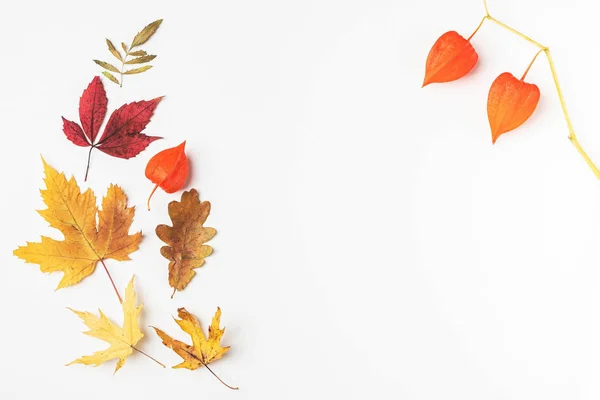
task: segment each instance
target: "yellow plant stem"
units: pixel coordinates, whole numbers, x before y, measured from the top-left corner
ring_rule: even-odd
[[[491,16],[488,8],[487,1],[483,0],[486,14],[473,34],[469,37],[469,41],[479,29],[486,19],[491,21],[503,28],[515,34],[523,39],[539,48],[540,50],[536,55],[527,69],[522,79],[525,77],[531,66],[539,54],[543,51],[547,58],[556,89],[567,127],[569,131],[569,135],[568,138],[574,146],[598,179],[600,179],[600,171],[587,154],[579,142],[573,128],[571,120],[567,109],[566,104],[559,82],[554,63],[549,48],[532,39],[526,35]]]
[[[541,52],[545,50],[541,49],[535,54],[535,55],[530,63],[523,74],[521,78],[521,81],[523,81],[527,75],[529,71],[533,65],[535,61]]]
[[[468,41],[470,41],[473,36],[477,33],[483,24],[484,22],[487,18],[487,16],[484,16],[481,21],[475,30],[469,37],[467,40]]]
[[[124,73],[125,64],[129,55],[129,49],[126,53],[124,59],[123,57],[120,73],[120,88],[122,88]]]
[[[497,24],[507,30],[517,35],[541,49],[546,49],[547,47],[542,45],[538,42],[534,40],[522,33],[513,28],[498,20],[488,14],[484,17],[491,21]]]

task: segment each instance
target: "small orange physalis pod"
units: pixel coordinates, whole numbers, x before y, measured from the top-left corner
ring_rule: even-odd
[[[185,141],[176,147],[164,150],[158,153],[149,160],[145,172],[147,178],[156,184],[148,199],[148,210],[150,210],[150,199],[159,186],[167,193],[173,193],[181,189],[184,185],[186,181],[188,173],[188,161],[185,152]]]
[[[467,40],[455,31],[450,31],[443,34],[435,43],[431,49],[427,58],[425,75],[423,83],[423,87],[431,83],[438,83],[454,81],[464,76],[471,71],[478,61],[478,56],[470,42],[470,39],[475,33]]]
[[[506,72],[498,76],[491,85],[488,97],[487,112],[492,135],[492,142],[495,143],[499,136],[520,126],[532,115],[536,108],[540,97],[540,92],[538,87],[534,84],[524,82],[524,80],[539,52],[538,52],[526,70],[521,79],[517,79],[513,74]]]

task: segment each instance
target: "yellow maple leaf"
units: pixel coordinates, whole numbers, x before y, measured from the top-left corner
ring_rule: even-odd
[[[89,189],[82,193],[74,178],[67,180],[63,173],[59,173],[42,159],[44,165],[46,190],[41,190],[42,197],[48,208],[37,212],[52,226],[61,231],[65,237],[62,241],[42,236],[40,243],[28,242],[26,246],[22,246],[15,250],[13,254],[29,263],[38,264],[42,272],[52,272],[59,271],[64,273],[57,289],[76,284],[94,272],[98,262],[102,263],[108,273],[104,260],[110,258],[120,261],[130,260],[129,254],[137,250],[142,237],[141,232],[129,236],[129,230],[133,220],[135,206],[127,208],[127,197],[119,186],[111,184],[102,202],[102,210],[98,210],[94,193]],[[121,300],[117,290],[113,283],[115,291]]]
[[[99,310],[100,317],[98,317],[88,312],[82,312],[70,309],[82,319],[82,321],[91,329],[84,334],[103,340],[111,344],[107,349],[100,351],[88,356],[84,356],[73,361],[67,365],[77,364],[92,365],[97,366],[107,361],[119,358],[115,369],[115,373],[122,367],[127,357],[132,354],[134,350],[139,352],[145,355],[164,367],[161,363],[139,350],[135,346],[144,336],[139,327],[139,318],[143,305],[136,306],[136,294],[133,285],[134,279],[133,276],[125,291],[125,299],[122,305],[124,316],[123,328],[116,325],[112,322]]]
[[[204,244],[214,237],[216,233],[216,229],[203,226],[210,213],[211,206],[209,201],[200,202],[199,195],[196,189],[192,189],[183,193],[180,202],[176,201],[170,202],[168,208],[169,214],[174,226],[158,225],[156,229],[157,236],[168,245],[161,248],[161,254],[170,261],[169,266],[169,285],[174,288],[172,298],[176,291],[184,289],[195,275],[195,269],[204,265],[204,258],[212,254],[212,248]]]
[[[239,388],[230,386],[221,380],[208,366],[208,364],[221,358],[231,347],[221,347],[220,341],[226,329],[220,329],[220,324],[221,310],[218,308],[208,329],[209,334],[207,340],[197,319],[184,308],[179,308],[178,311],[179,320],[175,319],[176,322],[184,332],[191,336],[193,345],[189,345],[185,343],[172,338],[163,331],[154,327],[155,331],[162,340],[164,345],[170,348],[181,357],[185,360],[172,368],[185,368],[190,370],[194,370],[202,366],[206,367],[220,382],[231,389],[237,390]]]

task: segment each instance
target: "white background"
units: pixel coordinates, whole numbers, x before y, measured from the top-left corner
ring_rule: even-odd
[[[2,191],[0,290],[0,398],[4,400],[49,398],[74,399],[174,398],[227,399],[387,398],[402,399],[596,399],[599,395],[599,287],[600,185],[567,139],[567,132],[545,58],[540,57],[527,77],[541,88],[539,109],[521,129],[505,135],[492,147],[486,114],[487,90],[495,77],[506,70],[520,76],[537,49],[488,21],[472,41],[481,59],[474,72],[457,82],[421,88],[427,52],[440,34],[453,29],[468,37],[485,13],[481,1],[323,0],[283,1],[37,1],[2,2],[0,112]],[[61,274],[47,275],[11,255],[14,248],[45,235],[61,238],[34,210],[45,208],[39,195],[43,177],[40,156],[101,196],[111,181],[122,186],[137,209],[133,229],[144,231],[144,241],[131,262],[107,262],[122,292],[133,273],[144,309],[142,323],[146,336],[139,346],[171,367],[181,360],[146,326],[155,325],[181,340],[189,340],[170,318],[183,305],[206,323],[220,305],[230,353],[211,366],[224,380],[242,389],[231,392],[204,370],[164,370],[138,353],[113,377],[114,361],[97,368],[63,365],[106,346],[104,342],[80,334],[86,327],[65,307],[93,311],[100,308],[120,324],[121,310],[102,268],[77,286],[54,292]],[[148,21],[166,19],[146,48],[158,57],[151,72],[127,78],[122,90],[105,80],[111,111],[126,102],[166,95],[146,132],[166,137],[129,162],[94,152],[89,182],[82,182],[87,150],[73,145],[62,134],[61,116],[77,121],[79,95],[100,69],[90,60],[110,58],[103,38],[128,42]],[[524,31],[551,48],[577,134],[593,159],[599,161],[597,18],[585,0],[489,0],[492,15]],[[154,153],[185,140],[193,169],[187,188],[195,187],[214,207],[206,225],[217,228],[214,251],[187,289],[170,301],[166,260],[160,257],[155,225],[169,222],[166,205],[180,196],[156,192],[151,213],[143,207],[152,185],[143,175],[145,164]]]

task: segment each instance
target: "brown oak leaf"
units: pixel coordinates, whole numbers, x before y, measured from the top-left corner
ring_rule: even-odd
[[[158,225],[156,229],[157,236],[168,245],[161,248],[161,254],[169,261],[169,285],[174,288],[172,296],[186,287],[195,274],[195,269],[204,265],[204,258],[212,254],[212,248],[204,244],[214,237],[216,233],[216,229],[203,226],[210,213],[211,206],[208,201],[200,202],[199,195],[196,189],[192,189],[183,193],[180,202],[176,201],[169,202],[168,212],[174,226]]]

